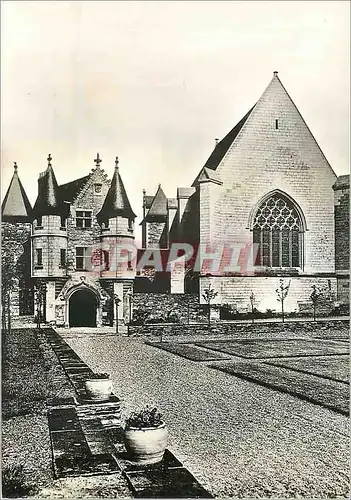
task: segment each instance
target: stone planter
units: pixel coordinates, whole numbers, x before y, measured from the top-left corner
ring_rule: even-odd
[[[144,464],[151,464],[156,463],[162,460],[168,441],[168,430],[165,424],[163,423],[157,427],[147,427],[143,428],[129,427],[126,428],[124,434],[125,445],[131,461]]]
[[[96,401],[104,401],[109,400],[110,396],[112,392],[112,381],[108,378],[92,378],[85,381],[85,387],[87,398]]]

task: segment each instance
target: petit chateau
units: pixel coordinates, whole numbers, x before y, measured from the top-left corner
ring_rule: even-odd
[[[310,296],[314,285],[331,298],[330,307],[349,303],[349,175],[336,176],[301,115],[274,71],[273,77],[259,100],[222,140],[218,142],[190,187],[178,187],[175,198],[167,198],[160,185],[154,195],[143,193],[143,218],[140,222],[142,234],[142,247],[133,252],[136,216],[130,204],[117,159],[111,180],[101,166],[99,153],[94,161],[95,166],[88,175],[62,185],[56,182],[53,159],[48,155],[46,170],[39,175],[37,200],[32,208],[20,180],[17,165],[2,205],[2,222],[3,242],[13,238],[18,260],[18,273],[10,297],[12,315],[32,315],[37,313],[39,288],[42,299],[42,313],[46,321],[63,326],[98,326],[129,322],[133,293],[197,294],[199,302],[203,302],[203,291],[210,286],[218,293],[213,304],[228,304],[240,311],[247,312],[253,293],[258,310],[279,309],[276,293],[280,278],[290,285],[285,310],[301,312],[311,303]],[[174,249],[183,246],[185,250],[177,254]],[[156,269],[147,256],[152,256]]]

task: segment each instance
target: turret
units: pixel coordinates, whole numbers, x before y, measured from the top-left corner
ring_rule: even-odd
[[[134,244],[134,221],[136,216],[132,209],[122,180],[119,171],[119,161],[116,157],[114,174],[111,183],[102,207],[100,211],[97,215],[97,219],[101,227],[101,246],[104,259],[100,277],[133,279],[135,275],[136,252]]]
[[[142,244],[143,248],[151,248],[155,247],[164,248],[168,248],[168,228],[169,224],[168,217],[168,200],[160,184],[154,197],[147,196],[144,190],[143,195],[143,203],[144,217],[141,223],[142,229]]]
[[[14,172],[8,189],[2,204],[2,222],[19,223],[29,223],[32,211],[32,208],[18,175],[18,170],[17,163],[14,161]]]
[[[66,221],[69,214],[69,205],[63,202],[59,194],[58,186],[52,166],[50,153],[47,160],[48,165],[46,170],[40,174],[38,181],[38,196],[33,209],[32,218],[33,222],[32,235],[32,276],[37,278],[41,277],[45,278],[66,276],[67,238],[67,234]]]

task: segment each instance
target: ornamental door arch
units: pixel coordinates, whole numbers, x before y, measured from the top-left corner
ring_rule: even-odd
[[[95,293],[91,290],[87,288],[82,288],[73,292],[69,299],[69,327],[97,327],[97,321],[98,299]]]

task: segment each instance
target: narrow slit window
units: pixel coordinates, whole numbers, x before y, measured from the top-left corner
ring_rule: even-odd
[[[277,118],[275,121],[275,129],[278,129],[279,127],[279,123]]]
[[[36,250],[36,264],[37,266],[41,266],[43,265],[42,256],[42,250],[43,249],[39,248],[37,249]]]
[[[60,252],[60,265],[61,267],[65,267],[66,265],[66,249],[61,249]]]

